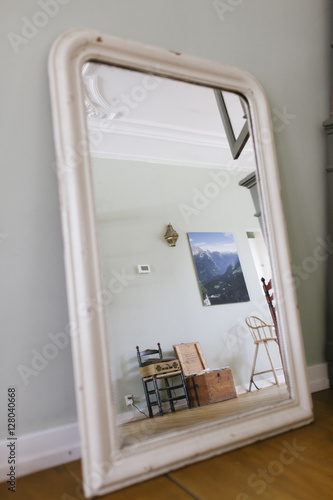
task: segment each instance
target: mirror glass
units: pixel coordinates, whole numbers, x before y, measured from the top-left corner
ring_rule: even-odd
[[[248,128],[236,155],[232,151],[226,128],[226,117],[219,103],[219,93],[223,98],[226,112],[236,141],[249,121],[247,101],[237,93],[95,62],[85,62],[82,71],[85,113],[90,145],[91,169],[100,264],[103,287],[93,307],[104,312],[107,333],[113,397],[117,415],[117,427],[122,447],[131,446],[193,426],[213,424],[216,420],[231,419],[283,404],[290,398],[290,390],[286,384],[278,342],[259,346],[255,376],[250,393],[249,388],[256,346],[246,321],[247,316],[256,316],[271,325],[273,321],[263,288],[262,277],[268,284],[272,277],[265,222],[262,216],[260,193],[256,184],[257,170],[254,143]],[[223,401],[188,409],[185,398],[175,402],[173,413],[168,402],[163,404],[163,416],[159,415],[157,406],[153,407],[154,418],[150,418],[139,369],[136,346],[140,349],[155,349],[160,342],[164,357],[175,357],[174,345],[199,342],[209,371],[230,369],[237,396]],[[169,223],[179,236],[175,246],[170,247],[164,237]],[[269,355],[277,372],[278,386],[270,366]],[[133,405],[126,405],[125,396],[133,396]],[[172,389],[172,396],[182,393],[180,389]]]

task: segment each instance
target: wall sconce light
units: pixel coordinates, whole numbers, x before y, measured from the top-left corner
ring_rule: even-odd
[[[172,247],[176,246],[176,243],[178,239],[179,235],[173,228],[171,224],[169,223],[167,227],[166,233],[165,233],[164,237],[168,243],[168,245]]]

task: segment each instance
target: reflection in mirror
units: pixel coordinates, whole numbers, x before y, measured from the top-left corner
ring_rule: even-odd
[[[263,288],[262,278],[270,285],[272,275],[256,182],[256,166],[253,142],[249,133],[246,101],[237,94],[99,63],[89,62],[83,66],[82,77],[85,95],[85,106],[90,145],[91,164],[103,289],[97,305],[105,310],[114,401],[117,411],[117,424],[122,436],[122,445],[127,446],[196,425],[211,425],[215,420],[230,419],[282,403],[291,398],[284,377],[275,327],[261,328],[246,318],[254,316],[270,326],[274,323]],[[145,394],[142,376],[153,378],[159,372],[139,369],[136,346],[141,350],[156,349],[160,342],[164,362],[178,364],[156,382],[164,389],[158,392],[166,402],[149,406],[149,401],[158,403],[158,398]],[[185,372],[186,362],[172,346],[187,344],[195,361],[183,385],[179,369]],[[169,247],[163,235],[169,222],[180,236],[175,247]],[[226,123],[227,112],[238,154],[232,149]],[[210,396],[200,402],[199,387]],[[127,405],[126,396],[133,396],[133,404]],[[204,360],[206,364],[198,368],[195,363]],[[270,340],[263,340],[258,335],[264,335]]]
[[[249,138],[249,130],[245,102],[240,96],[234,93],[220,90],[215,90],[215,94],[217,102],[230,148],[233,158],[237,159],[240,155],[245,145]]]

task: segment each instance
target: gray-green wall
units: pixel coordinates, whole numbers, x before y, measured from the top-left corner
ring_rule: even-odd
[[[0,83],[2,160],[0,244],[1,260],[1,400],[4,401],[6,388],[15,384],[18,388],[19,430],[22,434],[76,421],[76,415],[70,346],[66,345],[68,323],[57,184],[53,166],[55,160],[52,133],[47,74],[47,57],[52,43],[61,32],[78,27],[85,27],[240,67],[249,71],[261,82],[267,93],[272,109],[284,204],[293,262],[300,276],[297,289],[308,365],[324,362],[324,288],[325,262],[312,262],[320,239],[325,237],[325,140],[321,125],[329,112],[329,51],[330,35],[329,28],[330,2],[326,0],[263,0],[223,1],[217,8],[211,0],[64,0],[47,17],[38,15],[44,0],[3,0],[0,4],[2,78]],[[40,26],[29,30],[27,20]],[[46,353],[49,359],[43,361],[37,353]],[[19,373],[18,366],[25,375],[26,385]],[[230,6],[226,11],[221,10],[222,3]],[[53,348],[56,338],[58,342],[58,352]]]
[[[145,401],[136,356],[136,344],[142,349],[155,348],[160,341],[165,356],[174,356],[173,345],[181,343],[199,341],[209,369],[231,366],[236,386],[248,387],[255,349],[251,335],[245,323],[245,318],[250,315],[256,315],[271,323],[271,318],[260,280],[256,271],[247,232],[261,232],[250,191],[237,184],[248,172],[223,171],[223,187],[216,182],[222,171],[216,169],[93,158],[92,168],[103,279],[103,294],[99,301],[105,304],[113,380],[116,391],[119,411],[125,411],[124,394],[133,394],[136,402],[144,409]],[[240,261],[249,299],[243,302],[203,307],[187,234],[192,232],[207,233],[232,233]],[[176,247],[170,248],[163,237],[169,220],[180,235]],[[257,371],[267,369],[267,358],[264,351],[259,353]],[[148,274],[139,274],[137,268],[138,264],[149,264],[152,271]],[[277,346],[271,346],[276,366],[281,366]],[[268,281],[270,274],[265,276]]]

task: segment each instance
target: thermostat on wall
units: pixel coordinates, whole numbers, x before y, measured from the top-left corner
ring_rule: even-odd
[[[138,269],[139,273],[150,273],[150,266],[148,265],[138,265]]]

